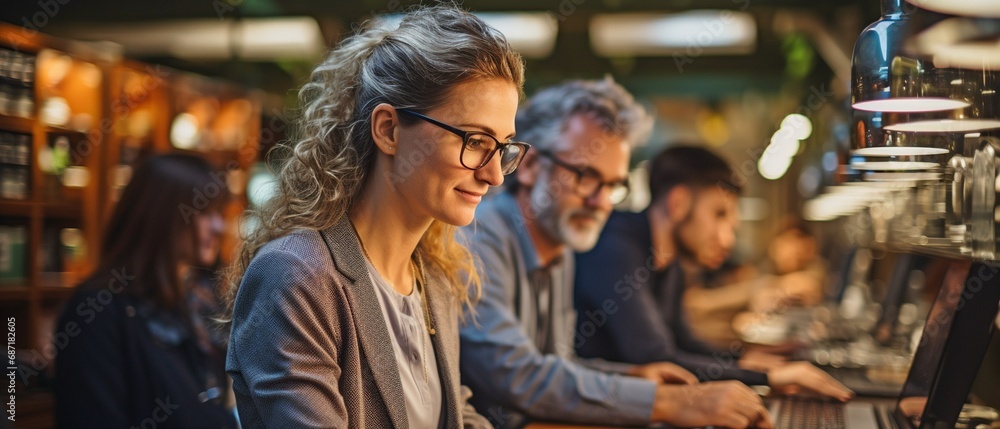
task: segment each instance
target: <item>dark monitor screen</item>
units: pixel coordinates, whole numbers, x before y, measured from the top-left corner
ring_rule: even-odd
[[[922,335],[912,362],[910,371],[901,393],[901,397],[928,396],[939,364],[958,303],[960,302],[965,280],[970,265],[970,261],[956,261],[951,263],[942,283],[936,298],[930,309],[924,326]]]
[[[899,254],[892,269],[892,274],[880,295],[881,314],[875,327],[873,334],[879,343],[887,345],[894,337],[903,304],[916,301],[917,297],[909,296],[912,292],[922,290],[925,285],[926,276],[924,272],[931,258],[925,256],[912,254]]]
[[[993,321],[997,313],[997,301],[1000,296],[1000,270],[986,263],[962,260],[950,261],[939,290],[927,316],[922,335],[912,362],[908,376],[899,397],[894,415],[903,428],[952,428],[965,402],[993,331]]]

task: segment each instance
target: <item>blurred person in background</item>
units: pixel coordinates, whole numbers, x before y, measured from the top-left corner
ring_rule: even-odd
[[[225,351],[202,314],[217,310],[213,293],[201,285],[204,272],[218,262],[223,221],[221,210],[228,197],[225,184],[218,182],[208,162],[196,156],[174,154],[154,156],[138,167],[109,220],[98,266],[93,275],[79,285],[57,324],[57,331],[73,335],[56,357],[56,421],[59,428],[157,427],[162,428],[237,428],[235,416],[225,405],[229,390],[224,367]]]
[[[594,249],[577,256],[575,298],[578,313],[597,316],[578,319],[578,331],[593,333],[576,346],[581,356],[639,364],[662,361],[674,361],[697,375],[700,380],[737,379],[749,385],[767,385],[773,388],[794,390],[804,388],[841,400],[848,400],[853,394],[827,374],[806,362],[785,363],[780,358],[761,353],[745,353],[739,342],[721,350],[702,341],[693,334],[682,305],[683,294],[691,279],[707,269],[717,269],[725,262],[734,245],[738,220],[737,205],[740,188],[734,184],[732,170],[724,160],[704,148],[692,146],[673,146],[661,152],[650,163],[649,182],[652,201],[645,211],[639,213],[613,212]]]
[[[697,337],[719,348],[724,348],[745,338],[738,331],[747,333],[750,328],[773,313],[792,307],[809,307],[819,304],[824,296],[824,282],[827,272],[825,263],[818,254],[817,240],[806,223],[797,217],[786,218],[768,246],[767,256],[759,271],[748,265],[737,268],[738,276],[716,276],[698,275],[704,270],[698,270],[690,276],[684,295],[684,307],[692,330]],[[769,351],[789,353],[795,349],[795,345],[777,340],[772,345],[762,346],[750,344],[745,346]]]
[[[774,236],[768,249],[768,261],[770,269],[765,268],[764,273],[774,276],[768,284],[775,292],[774,298],[753,307],[752,310],[761,311],[790,306],[813,306],[819,304],[824,296],[824,280],[827,274],[826,264],[818,253],[817,239],[807,224],[799,218],[789,217],[784,222],[778,233]]]
[[[516,112],[523,81],[523,62],[501,34],[473,15],[450,5],[418,8],[406,14],[396,28],[374,21],[342,41],[315,70],[299,94],[302,111],[290,156],[277,174],[278,194],[256,213],[262,224],[244,241],[229,292],[232,331],[226,368],[233,377],[239,415],[244,428],[325,427],[376,428],[489,427],[488,422],[467,404],[468,392],[460,387],[458,328],[460,310],[478,295],[479,282],[471,253],[456,239],[456,226],[470,224],[480,199],[518,166],[529,145],[513,142]]]
[[[652,119],[624,88],[609,79],[598,81],[572,81],[544,89],[529,99],[517,114],[517,132],[534,145],[506,190],[483,203],[477,210],[475,223],[466,227],[471,250],[482,263],[484,293],[474,313],[468,314],[461,331],[462,377],[474,392],[472,399],[478,410],[499,427],[520,427],[527,419],[607,425],[640,425],[663,421],[678,426],[771,427],[766,411],[757,395],[740,383],[722,382],[693,385],[696,377],[671,362],[659,362],[642,365],[578,358],[572,346],[581,333],[573,332],[577,316],[572,303],[574,252],[592,248],[613,206],[627,194],[628,164],[632,145],[646,138]]]

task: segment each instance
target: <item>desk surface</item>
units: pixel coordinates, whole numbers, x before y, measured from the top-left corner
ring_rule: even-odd
[[[596,425],[571,424],[551,423],[542,423],[540,422],[527,424],[523,429],[619,429],[634,428],[636,427]],[[886,405],[890,406],[896,403],[896,398],[855,397],[852,402],[868,403],[878,405]],[[765,400],[765,405],[771,406],[771,401],[779,399],[781,397],[772,397]],[[652,427],[667,427],[661,425]]]
[[[583,425],[567,424],[545,423],[533,423],[524,427],[524,429],[619,429],[624,427],[606,426],[593,426]]]

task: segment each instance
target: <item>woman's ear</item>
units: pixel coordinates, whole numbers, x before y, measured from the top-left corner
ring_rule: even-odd
[[[398,114],[393,107],[385,103],[381,103],[375,107],[371,115],[371,132],[375,145],[381,152],[391,156],[396,154],[398,150],[398,143],[399,139],[398,134],[399,127]]]

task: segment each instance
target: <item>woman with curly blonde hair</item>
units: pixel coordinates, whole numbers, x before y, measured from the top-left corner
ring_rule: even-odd
[[[279,195],[254,214],[262,224],[245,240],[227,292],[232,328],[226,367],[233,380],[242,427],[477,427],[489,424],[467,404],[468,393],[459,384],[458,313],[480,290],[471,254],[455,238],[456,226],[469,224],[483,195],[517,167],[529,145],[510,141],[523,79],[523,61],[501,34],[476,17],[451,5],[420,8],[405,15],[397,29],[376,22],[344,40],[315,70],[298,95],[303,106],[290,156],[278,172]]]

